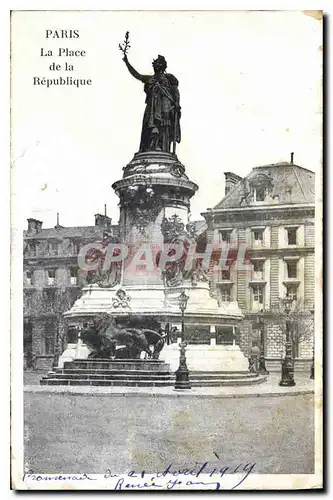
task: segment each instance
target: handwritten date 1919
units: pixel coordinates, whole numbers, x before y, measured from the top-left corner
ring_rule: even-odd
[[[110,469],[107,469],[104,475],[104,479],[109,479],[119,477],[115,484],[115,490],[130,489],[159,488],[173,489],[179,486],[183,487],[187,486],[210,486],[217,490],[221,487],[221,480],[225,474],[243,474],[243,477],[231,488],[234,489],[241,485],[254,469],[256,464],[255,462],[244,464],[240,464],[236,467],[225,466],[218,468],[212,468],[207,461],[202,463],[197,463],[192,467],[186,467],[175,468],[171,462],[164,470],[155,473],[153,478],[144,471],[138,471],[132,470],[127,473],[126,478],[122,475],[112,474]],[[193,480],[186,480],[186,476],[191,476]],[[157,480],[167,478],[168,482]],[[176,479],[169,479],[170,475]],[[220,481],[214,481],[217,477]],[[200,481],[196,480],[200,477]],[[164,484],[157,484],[160,482]]]

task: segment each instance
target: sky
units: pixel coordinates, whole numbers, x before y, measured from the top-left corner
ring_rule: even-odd
[[[318,173],[321,169],[322,153],[322,111],[321,106],[322,22],[301,12],[211,11],[158,11],[125,12],[99,11],[14,12],[12,20],[11,121],[12,149],[12,207],[16,226],[26,228],[26,218],[33,217],[43,221],[43,227],[54,227],[58,211],[62,226],[93,225],[95,213],[104,212],[104,203],[114,223],[118,222],[118,199],[110,185],[122,177],[122,169],[132,158],[139,146],[145,97],[142,84],[128,74],[118,47],[126,31],[130,32],[129,60],[141,74],[152,73],[151,61],[159,54],[164,55],[168,63],[168,71],[178,78],[182,112],[182,141],[177,147],[178,158],[185,165],[188,177],[200,186],[191,203],[192,220],[201,219],[200,213],[217,204],[224,195],[224,172],[231,171],[241,176],[247,175],[255,166],[289,160],[292,150],[295,163]],[[92,85],[78,88],[33,86],[33,76],[52,78],[69,76],[92,80]],[[79,39],[45,38],[47,30],[79,30]],[[86,57],[58,57],[58,48],[81,49],[86,51]],[[49,71],[51,62],[73,64],[75,72]],[[54,51],[52,57],[41,56],[41,48]]]

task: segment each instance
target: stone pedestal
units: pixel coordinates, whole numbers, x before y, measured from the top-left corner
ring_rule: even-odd
[[[90,351],[87,346],[80,341],[77,343],[72,343],[68,344],[66,349],[65,350],[59,358],[58,366],[59,368],[63,368],[65,362],[69,362],[74,360],[75,359],[87,359],[89,355]]]
[[[139,318],[144,325],[146,318],[160,324],[181,325],[182,317],[179,305],[179,296],[184,291],[188,297],[185,318],[185,332],[187,325],[191,325],[200,331],[209,328],[211,339],[211,345],[187,345],[186,356],[189,370],[214,372],[223,371],[247,371],[248,364],[238,346],[215,346],[215,327],[221,325],[236,325],[243,317],[236,301],[220,305],[210,292],[209,284],[205,279],[204,273],[194,280],[185,273],[173,283],[181,284],[172,286],[158,265],[157,252],[161,255],[165,242],[169,242],[165,228],[165,220],[179,219],[183,228],[168,228],[178,234],[187,236],[185,229],[189,221],[190,200],[199,187],[186,176],[185,168],[174,154],[164,152],[152,151],[144,153],[137,153],[129,164],[123,170],[123,178],[112,185],[120,200],[119,239],[120,243],[126,245],[135,258],[129,259],[121,264],[121,278],[116,286],[107,288],[96,285],[89,286],[84,289],[82,295],[65,315],[72,322],[81,324],[100,313],[106,313],[113,317],[120,325],[123,319],[133,319],[133,324]],[[179,367],[179,348],[177,343],[163,348],[159,358],[170,364],[173,373]],[[88,355],[85,346],[74,347],[70,345],[60,358],[59,367],[68,359],[84,358]],[[138,255],[138,249],[146,249],[143,260]],[[147,262],[151,262],[150,271]]]
[[[189,344],[186,349],[186,360],[189,371],[204,372],[246,372],[248,369],[248,361],[238,346],[225,346],[219,345],[215,346],[201,345],[193,345]],[[179,365],[179,345],[175,343],[164,347],[159,358],[169,364],[172,372],[176,371]]]
[[[185,323],[208,325],[222,325],[241,320],[243,316],[236,301],[219,305],[215,299],[210,296],[208,283],[203,282],[194,287],[188,284],[170,289],[162,284],[150,285],[118,285],[112,288],[100,288],[97,284],[85,288],[81,298],[77,300],[71,309],[65,313],[65,317],[73,319],[79,318],[82,324],[82,318],[88,318],[99,313],[108,313],[118,318],[130,316],[144,316],[155,317],[163,322],[181,323],[181,312],[179,308],[178,297],[183,290],[189,297],[185,317]],[[128,304],[124,303],[124,307],[120,307],[116,301],[117,293],[121,288],[129,299]]]

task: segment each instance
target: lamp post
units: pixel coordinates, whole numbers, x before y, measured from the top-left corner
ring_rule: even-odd
[[[182,315],[181,326],[181,338],[182,340],[180,344],[180,358],[179,367],[175,373],[176,377],[175,385],[175,389],[191,389],[189,378],[189,371],[186,362],[186,354],[185,349],[187,345],[184,336],[184,314],[187,307],[187,303],[189,298],[183,290],[178,299],[179,305],[180,310]]]
[[[184,327],[184,314],[187,307],[187,303],[189,298],[183,290],[178,298],[179,306],[182,314],[181,325],[181,337],[183,343],[185,341],[184,332],[185,328]]]
[[[315,354],[315,346],[314,329],[314,310],[311,310],[311,312],[313,316],[313,347],[312,351],[313,351],[312,355],[312,359],[310,375],[310,379],[314,379],[315,378],[314,373]]]
[[[291,297],[287,296],[283,301],[284,309],[286,313],[288,318],[286,321],[286,338],[285,357],[282,362],[281,373],[281,380],[279,384],[281,386],[295,386],[294,375],[294,360],[292,354],[292,347],[291,336],[289,315],[291,311],[293,300]]]
[[[265,325],[264,321],[260,318],[259,320],[260,330],[260,347],[259,368],[259,374],[264,375],[270,374],[269,373],[266,368],[265,363],[265,343],[264,339],[265,331]]]
[[[314,379],[315,378],[314,375],[314,345],[313,348],[313,353],[311,367],[310,375],[310,379]]]

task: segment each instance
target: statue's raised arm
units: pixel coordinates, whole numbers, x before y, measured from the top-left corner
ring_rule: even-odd
[[[125,63],[128,69],[128,70],[133,77],[143,82],[143,83],[147,83],[148,82],[150,77],[147,75],[142,75],[129,63],[126,53],[123,58],[123,60]]]

